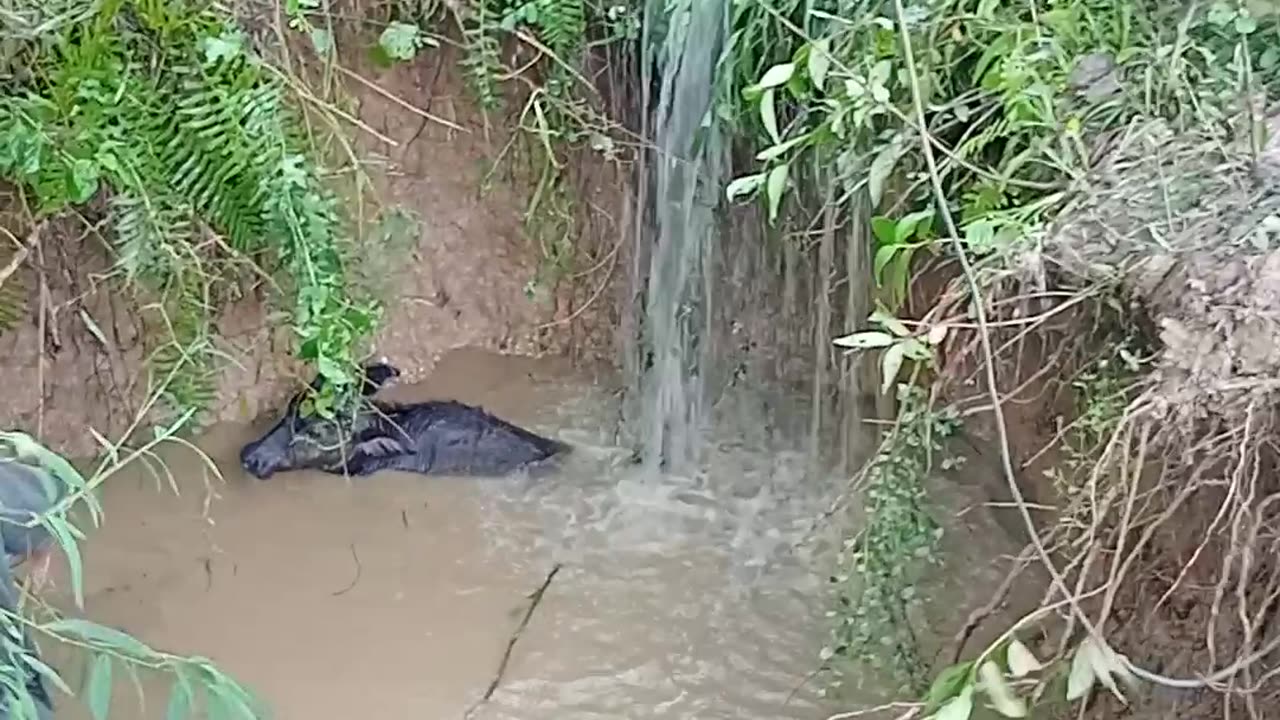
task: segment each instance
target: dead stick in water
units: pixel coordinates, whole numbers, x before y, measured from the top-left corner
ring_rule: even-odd
[[[521,621],[509,639],[497,670],[483,696],[467,710],[463,718],[470,718],[483,705],[489,701],[502,682],[516,643],[528,625],[534,612],[540,604],[546,591],[554,578],[561,568],[561,564],[557,563],[549,572],[539,587],[529,596],[530,602]]]

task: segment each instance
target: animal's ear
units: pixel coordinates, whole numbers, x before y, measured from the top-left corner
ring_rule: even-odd
[[[389,436],[379,435],[361,441],[354,446],[353,453],[372,457],[382,457],[392,455],[402,454],[407,451],[402,444]]]
[[[398,368],[392,365],[385,358],[365,364],[363,371],[366,380],[362,389],[363,395],[372,395],[389,381],[400,376],[401,372]]]

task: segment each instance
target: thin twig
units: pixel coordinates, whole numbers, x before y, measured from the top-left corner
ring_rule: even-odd
[[[561,568],[561,564],[557,563],[550,570],[541,584],[529,597],[530,602],[520,623],[510,637],[496,672],[482,697],[466,711],[463,718],[470,718],[482,706],[490,700],[502,682],[516,643],[528,625],[533,614],[540,604],[550,584]]]
[[[355,566],[355,576],[347,587],[332,593],[333,596],[340,596],[352,590],[358,583],[362,574],[362,564],[358,556],[354,542],[349,547]]]
[[[447,119],[437,116],[426,110],[418,107],[408,102],[355,72],[340,65],[334,65],[338,71],[362,84],[395,104],[429,121],[437,123],[458,131],[470,133],[470,131],[464,127]]]

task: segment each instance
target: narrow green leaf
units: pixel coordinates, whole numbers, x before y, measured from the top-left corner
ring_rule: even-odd
[[[883,273],[886,266],[892,261],[894,257],[901,248],[895,245],[884,245],[876,250],[873,262],[873,278],[879,286],[884,286]]]
[[[782,199],[787,185],[789,170],[789,164],[780,164],[772,169],[768,175],[766,189],[768,199],[769,219],[771,223],[776,220]]]
[[[41,626],[47,633],[71,635],[77,639],[139,659],[148,659],[154,656],[155,652],[145,644],[124,632],[80,618],[63,618]]]
[[[78,609],[83,609],[84,605],[83,588],[83,564],[79,546],[73,533],[73,529],[64,518],[47,515],[42,518],[42,524],[54,537],[63,551],[67,559],[74,599]]]
[[[82,321],[94,337],[100,343],[105,347],[111,347],[102,330],[85,309],[80,308],[78,313]]]
[[[119,457],[117,448],[109,441],[101,435],[101,433],[91,426],[87,426],[87,430],[93,438],[100,446],[111,464],[115,465],[119,464]]]
[[[1007,654],[1010,673],[1014,678],[1022,678],[1033,672],[1039,671],[1043,667],[1033,653],[1015,637],[1011,641],[1008,647]],[[934,333],[941,328],[940,337],[945,338],[947,326],[943,325],[934,328],[930,333],[930,342],[935,345],[940,343],[941,339],[934,341]]]
[[[39,658],[29,653],[23,653],[21,656],[24,662],[70,697],[75,694],[58,672]]]
[[[88,686],[86,692],[86,703],[95,720],[105,720],[109,714],[112,691],[112,657],[106,653],[100,653],[95,658],[91,667],[88,679]]]
[[[885,351],[881,361],[882,382],[881,393],[888,395],[895,383],[902,366],[904,359],[905,349],[902,343],[897,343],[888,347]]]
[[[809,140],[812,136],[811,132],[806,134],[790,139],[759,152],[756,156],[756,160],[767,162],[775,159],[794,147]]]
[[[890,289],[899,300],[905,296],[909,283],[911,264],[916,246],[902,246],[900,252],[896,254],[886,269],[886,274],[884,286]]]
[[[1066,696],[1068,701],[1074,701],[1085,697],[1092,688],[1096,680],[1096,677],[1088,650],[1090,646],[1086,640],[1077,650],[1073,657],[1068,678],[1067,692]]]
[[[895,337],[887,333],[872,331],[866,331],[852,334],[834,339],[832,343],[838,346],[856,350],[888,347],[896,341]]]
[[[171,688],[165,716],[166,720],[186,720],[191,715],[192,695],[190,686],[184,675],[178,674]]]
[[[762,94],[760,102],[760,111],[761,119],[768,133],[775,144],[781,142],[781,138],[777,126],[775,103],[775,90],[769,89]]]
[[[881,309],[877,309],[869,317],[870,322],[881,325],[900,338],[910,337],[911,333],[908,327],[899,319],[893,315]]]
[[[755,193],[764,182],[766,176],[764,172],[737,178],[730,182],[726,189],[726,196],[729,201],[733,201],[741,197],[747,196]]]
[[[814,42],[808,54],[808,74],[815,88],[823,91],[825,82],[830,66],[830,38],[824,38]]]
[[[1021,718],[1027,716],[1027,708],[1025,702],[1015,695],[999,668],[994,661],[988,660],[979,667],[979,674],[983,689],[991,700],[994,709],[1005,717],[1014,718]]]
[[[795,63],[782,63],[771,67],[765,72],[757,86],[763,89],[774,88],[784,84],[790,80],[795,70]]]

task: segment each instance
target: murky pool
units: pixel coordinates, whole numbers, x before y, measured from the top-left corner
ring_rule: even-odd
[[[608,384],[566,369],[563,364],[461,351],[446,358],[426,385],[394,390],[398,398],[445,396],[482,404],[499,414],[577,444],[581,449],[560,474],[535,480],[462,480],[389,473],[354,481],[311,473],[287,473],[262,483],[245,477],[234,464],[239,445],[253,434],[248,427],[216,427],[200,444],[227,474],[211,499],[205,491],[201,466],[189,451],[168,452],[167,458],[184,491],[181,497],[157,489],[155,478],[139,469],[114,478],[105,490],[106,522],[87,547],[86,604],[90,617],[134,633],[160,649],[209,656],[264,697],[281,720],[328,718],[486,718],[519,720],[613,718],[823,718],[828,714],[804,679],[814,670],[824,634],[822,578],[790,558],[789,545],[808,529],[821,500],[799,492],[800,457],[725,449],[705,477],[646,477],[611,437],[617,411]],[[145,708],[129,680],[122,677],[114,708],[117,717],[163,717],[168,690],[163,677],[144,677]],[[558,566],[512,651],[501,683],[480,706],[533,594]],[[76,683],[76,661],[53,649],[49,654]],[[83,711],[64,698],[60,717],[83,717]]]

